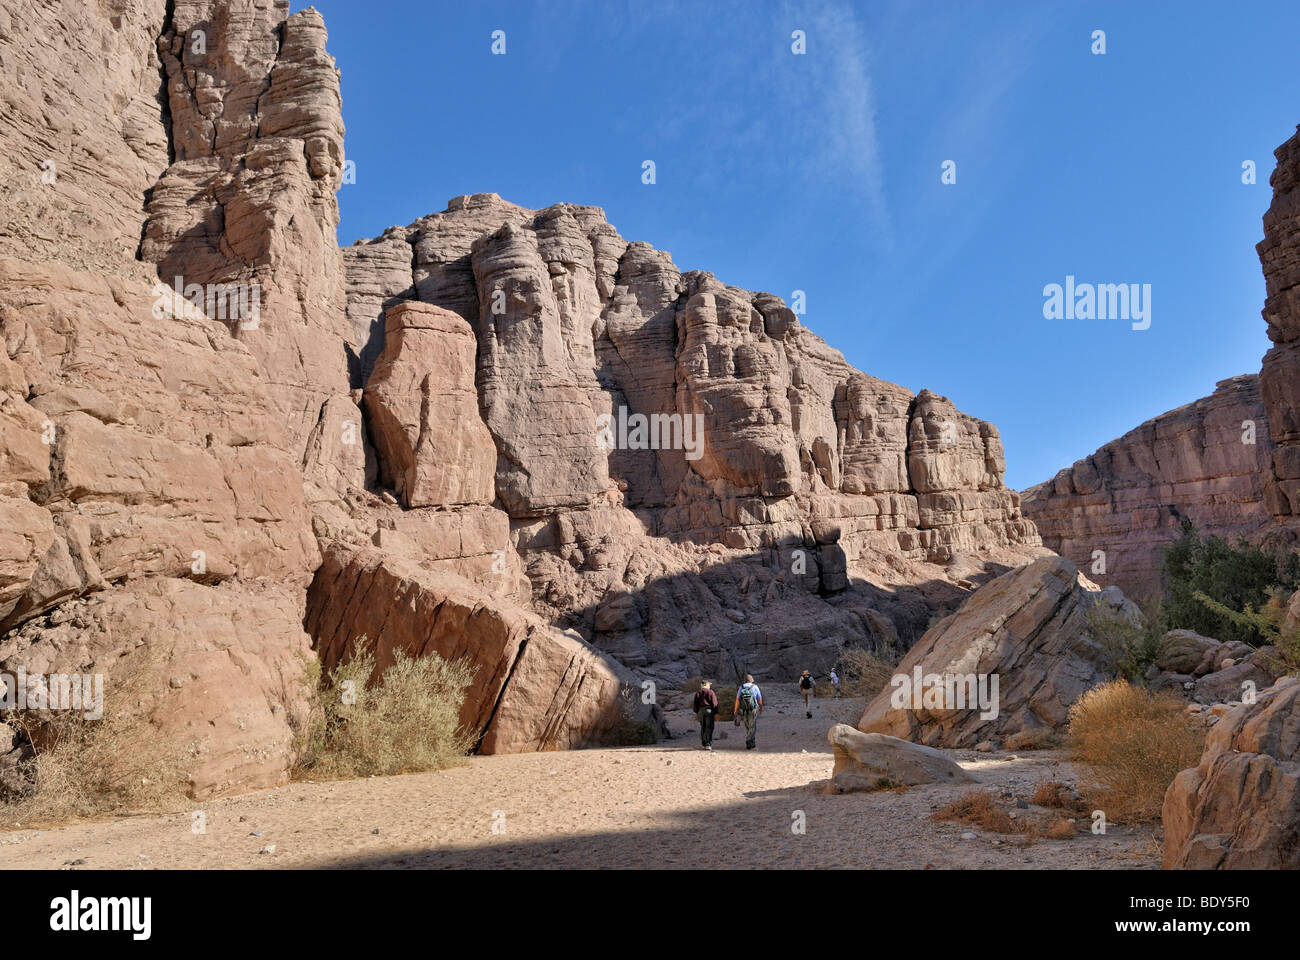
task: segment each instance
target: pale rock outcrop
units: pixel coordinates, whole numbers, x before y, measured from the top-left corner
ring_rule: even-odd
[[[845,724],[836,724],[827,735],[833,748],[834,764],[831,780],[832,789],[837,792],[869,791],[896,785],[913,786],[933,783],[966,784],[978,781],[940,750],[879,733],[864,733]]]
[[[27,450],[23,458],[8,456],[0,490],[0,512],[6,519],[0,567],[0,670],[104,672],[107,709],[131,711],[156,727],[159,738],[183,752],[190,789],[196,796],[250,789],[285,781],[295,752],[294,728],[305,708],[304,663],[309,651],[301,624],[303,592],[320,558],[302,495],[302,475],[266,394],[256,362],[224,329],[181,300],[168,298],[162,310],[149,286],[136,279],[79,271],[58,263],[0,259],[0,330],[5,346],[5,410],[24,412],[6,434],[6,448]],[[156,666],[152,703],[122,702],[113,676],[118,659],[136,649]],[[169,682],[182,669],[203,682],[171,694]],[[21,448],[18,425],[29,438]]]
[[[958,412],[947,399],[867,378],[805,328],[779,298],[726,286],[707,273],[680,274],[667,253],[621,239],[598,208],[562,204],[532,212],[486,194],[453,199],[446,210],[347,248],[349,320],[360,342],[353,369],[363,374],[372,435],[397,453],[379,455],[396,490],[406,490],[421,426],[410,388],[387,385],[399,371],[404,385],[442,374],[423,350],[377,342],[416,301],[459,313],[476,331],[478,406],[495,448],[495,502],[511,516],[514,543],[532,583],[532,606],[549,619],[576,629],[601,648],[666,681],[724,668],[788,669],[804,657],[827,668],[843,643],[878,644],[877,633],[910,641],[934,605],[953,607],[973,584],[1042,553],[1034,527],[1020,516],[1018,496],[1001,484],[1005,463],[995,428]],[[963,574],[949,579],[942,566],[955,561]],[[882,630],[871,627],[865,613],[874,608]],[[463,434],[445,440],[474,450]],[[810,644],[805,624],[825,634]],[[847,593],[834,607],[821,599]]]
[[[1162,813],[1164,829],[1164,864],[1167,869],[1300,869],[1300,679],[1288,676],[1260,694],[1255,703],[1236,706],[1210,729],[1199,766],[1180,772],[1166,793]]]
[[[1271,451],[1270,420],[1260,395],[1260,378],[1249,374],[1220,382],[1212,395],[1152,419],[1057,474],[1055,478],[1023,492],[1022,509],[1038,528],[1045,545],[1068,558],[1099,583],[1116,585],[1133,595],[1152,596],[1160,591],[1163,547],[1178,536],[1182,521],[1191,520],[1201,534],[1232,538],[1253,533],[1266,521],[1262,480],[1268,473]]]
[[[1050,733],[1065,728],[1070,706],[1087,690],[1114,677],[1106,650],[1089,635],[1090,611],[1097,608],[1111,615],[1136,616],[1135,609],[1116,588],[1097,589],[1065,558],[1048,556],[1008,573],[977,590],[955,613],[933,626],[898,664],[894,677],[908,680],[908,688],[891,683],[868,704],[857,727],[864,732],[888,734],[930,746],[971,747],[983,740],[1003,739],[1014,734]],[[947,678],[962,678],[962,702],[927,698],[925,692],[940,688]],[[976,702],[975,687],[963,685],[967,677],[974,678],[991,694],[993,677],[998,680],[997,698],[987,705]],[[918,691],[914,682],[918,670],[923,681]]]

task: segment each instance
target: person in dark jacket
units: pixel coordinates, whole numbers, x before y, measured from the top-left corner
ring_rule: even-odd
[[[711,688],[711,682],[706,680],[701,682],[699,691],[694,695],[693,704],[693,709],[700,723],[701,739],[701,748],[711,750],[716,715],[718,708],[718,699],[716,694]]]

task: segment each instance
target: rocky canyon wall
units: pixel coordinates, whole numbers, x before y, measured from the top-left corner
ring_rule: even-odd
[[[597,207],[562,204],[530,211],[489,194],[455,198],[446,210],[340,251],[336,195],[345,165],[339,79],[319,13],[277,0],[105,0],[93,3],[16,0],[0,9],[0,521],[0,671],[105,673],[107,710],[130,711],[183,753],[194,796],[247,790],[287,779],[312,699],[306,666],[314,655],[332,666],[367,635],[383,663],[400,650],[468,658],[478,669],[461,718],[483,752],[584,745],[652,713],[635,693],[643,682],[828,668],[844,644],[904,647],[987,578],[1045,551],[1004,476],[998,431],[929,391],[914,393],[854,370],[776,297],[728,286],[708,273],[678,270],[668,253],[622,238]],[[146,696],[114,701],[113,676],[138,665],[152,678]]]
[[[1267,292],[1263,313],[1272,347],[1263,358],[1261,372],[1220,381],[1213,394],[1151,420],[1022,494],[1024,512],[1038,527],[1045,545],[1064,555],[1099,583],[1117,585],[1134,596],[1159,593],[1162,547],[1176,537],[1182,520],[1191,520],[1202,534],[1247,538],[1276,548],[1293,549],[1300,538],[1300,353],[1300,131],[1274,151],[1278,163],[1271,177],[1273,200],[1263,218],[1264,238],[1257,246]],[[1104,553],[1104,568],[1099,568],[1095,551]]]
[[[1182,521],[1191,520],[1202,533],[1233,537],[1255,533],[1267,521],[1263,489],[1273,448],[1258,376],[1248,375],[1219,382],[1213,394],[1150,420],[1065,469],[1050,480],[1023,492],[1023,512],[1036,524],[1046,546],[1068,558],[1098,584],[1119,586],[1129,596],[1152,596],[1160,591],[1163,547],[1178,536]]]
[[[843,643],[906,644],[922,631],[935,606],[957,603],[977,580],[1042,552],[1034,527],[1021,516],[1017,495],[1003,486],[1004,455],[996,428],[959,412],[947,398],[908,390],[856,371],[775,296],[727,286],[706,272],[680,272],[666,252],[623,239],[597,207],[560,204],[534,212],[490,194],[454,198],[445,210],[346,248],[348,315],[356,345],[352,366],[382,467],[380,480],[405,507],[420,508],[435,487],[500,513],[528,581],[510,588],[549,620],[573,629],[623,663],[669,683],[699,674],[829,667]],[[482,418],[447,414],[448,399],[431,393],[448,356],[459,375],[463,362],[449,338],[458,325],[478,342],[472,377]]]
[[[1265,280],[1266,298],[1263,313],[1272,346],[1263,359],[1260,376],[1261,390],[1270,420],[1272,436],[1276,446],[1272,454],[1270,469],[1265,471],[1265,492],[1268,511],[1284,526],[1293,528],[1300,515],[1300,130],[1274,152],[1278,164],[1269,180],[1274,190],[1272,203],[1263,220],[1265,237],[1257,246]]]

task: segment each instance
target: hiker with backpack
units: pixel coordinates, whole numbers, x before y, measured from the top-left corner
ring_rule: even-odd
[[[804,669],[798,683],[799,689],[804,699],[807,718],[811,718],[811,701],[814,691],[814,680],[809,670]]]
[[[756,747],[755,739],[758,719],[763,709],[763,701],[761,691],[755,683],[752,675],[746,674],[742,685],[738,688],[734,708],[735,718],[744,724],[746,731],[746,749],[752,749]]]
[[[830,673],[830,681],[833,687],[833,694],[835,699],[838,699],[840,694],[840,679],[835,669],[833,667]]]
[[[719,705],[717,695],[711,688],[711,681],[703,680],[700,684],[700,688],[693,697],[693,709],[696,714],[700,724],[701,738],[701,745],[703,749],[712,750],[712,742],[716,715]]]

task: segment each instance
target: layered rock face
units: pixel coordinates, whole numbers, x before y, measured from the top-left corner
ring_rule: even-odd
[[[469,478],[450,476],[439,448],[463,450],[458,462],[468,464],[471,436],[458,430],[420,453],[421,419],[408,387],[439,370],[423,347],[409,347],[412,304],[429,304],[460,316],[476,334],[478,407],[495,452],[495,504],[510,516],[512,541],[532,584],[532,605],[553,622],[567,624],[626,663],[672,681],[703,672],[829,666],[842,643],[909,643],[933,602],[955,603],[965,594],[955,581],[982,578],[1039,553],[1037,533],[1020,515],[1017,495],[1003,486],[1004,457],[996,427],[961,414],[947,399],[925,391],[919,395],[856,371],[800,323],[779,298],[726,286],[708,273],[678,271],[667,253],[623,240],[597,208],[561,204],[531,212],[488,194],[454,199],[446,210],[347,248],[348,314],[359,347],[354,366],[376,444],[395,465],[383,480],[408,505],[429,502],[411,493],[422,474],[458,487]],[[399,368],[407,411],[398,413],[392,383]],[[472,493],[443,494],[447,506]]]
[[[124,259],[134,256],[140,243],[144,198],[168,163],[168,136],[159,111],[160,61],[154,45],[166,17],[165,0],[123,0],[113,3],[51,3],[46,0],[10,0],[0,7],[0,194],[0,256],[37,260],[58,260],[80,268],[121,270]]]
[[[1201,533],[1230,537],[1255,533],[1267,519],[1264,503],[1264,484],[1273,450],[1268,415],[1260,391],[1260,378],[1249,374],[1220,382],[1213,394],[1148,421],[1062,471],[1051,480],[1023,492],[1022,510],[1036,525],[1046,546],[1068,558],[1098,583],[1117,585],[1132,596],[1148,596],[1160,592],[1163,547],[1178,536],[1182,522],[1190,519]]]
[[[287,431],[265,367],[224,325],[157,283],[155,269],[135,259],[150,218],[145,205],[168,194],[153,187],[179,149],[166,113],[158,41],[167,20],[167,4],[124,1],[111,4],[8,3],[0,14],[3,114],[0,124],[0,156],[8,166],[0,201],[0,512],[0,672],[104,674],[104,712],[135,714],[184,760],[183,773],[194,796],[251,789],[286,780],[310,696],[303,668],[312,652],[303,625],[306,589],[321,558],[303,493],[302,450]],[[233,76],[246,53],[224,33],[230,22],[261,18],[274,49],[285,4],[197,11],[180,2],[172,21],[203,20],[208,42]],[[147,689],[126,699],[114,677],[144,672]],[[229,215],[242,201],[226,194]]]
[[[1159,592],[1160,548],[1175,536],[1182,519],[1191,519],[1203,533],[1229,537],[1241,535],[1273,547],[1293,550],[1300,539],[1300,367],[1300,136],[1299,132],[1275,151],[1277,165],[1272,175],[1273,200],[1263,219],[1264,238],[1257,246],[1267,291],[1263,313],[1272,347],[1263,358],[1261,373],[1221,381],[1213,394],[1148,422],[1024,493],[1023,511],[1039,528],[1045,545],[1071,558],[1100,582],[1119,585],[1135,595]],[[1093,552],[1105,551],[1105,570],[1094,566]]]
[[[621,238],[598,208],[561,204],[534,212],[485,194],[455,199],[446,210],[340,252],[336,195],[345,169],[339,81],[319,14],[276,0],[119,0],[106,4],[13,2],[0,11],[0,335],[0,670],[106,673],[107,708],[133,712],[188,758],[185,772],[195,796],[261,787],[286,780],[312,692],[305,686],[310,645],[331,666],[366,633],[386,656],[398,649],[469,658],[477,677],[462,718],[485,752],[578,746],[651,716],[640,682],[829,668],[844,644],[906,647],[934,611],[954,608],[976,584],[1043,551],[1003,477],[998,431],[926,390],[918,395],[855,371],[774,296],[729,287],[706,272],[680,273],[667,253]],[[152,679],[148,694],[114,705],[113,673],[141,666]]]
[[[1166,869],[1300,869],[1300,679],[1287,676],[1262,693],[1254,704],[1242,704],[1231,711],[1210,730],[1199,766],[1179,773],[1167,792],[1162,812]]]
[[[1263,314],[1269,338],[1275,344],[1265,355],[1260,376],[1261,388],[1276,445],[1269,469],[1265,471],[1268,510],[1279,520],[1288,521],[1300,516],[1300,131],[1275,151],[1277,165],[1270,181],[1274,191],[1272,204],[1264,216],[1265,239],[1256,246],[1265,278],[1266,298]]]
[[[1111,615],[1130,615],[1136,612],[1115,587],[1100,590],[1080,575],[1072,563],[1061,557],[1045,557],[1007,574],[980,589],[955,614],[937,623],[908,653],[895,670],[894,682],[869,703],[857,727],[864,732],[885,734],[936,747],[972,747],[985,740],[996,741],[1063,731],[1071,705],[1087,690],[1114,677],[1108,653],[1090,634],[1090,613],[1094,608]]]
[[[288,2],[232,3],[227,0],[174,0],[169,30],[158,39],[158,53],[165,71],[173,161],[151,192],[141,252],[143,260],[157,264],[162,282],[183,289],[195,283],[217,302],[222,291],[238,291],[257,307],[228,308],[221,317],[263,364],[272,398],[285,417],[291,442],[301,454],[328,398],[348,390],[343,272],[336,237],[338,218],[336,193],[343,176],[343,129],[337,70],[326,50],[323,18],[311,7],[287,17]]]

